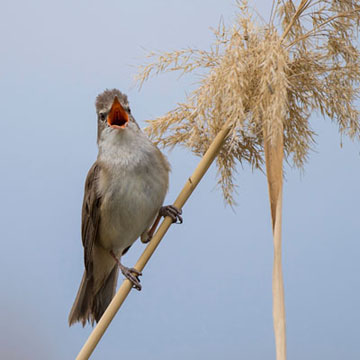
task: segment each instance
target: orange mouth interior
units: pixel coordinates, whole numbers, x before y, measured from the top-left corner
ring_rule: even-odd
[[[126,127],[129,121],[129,118],[127,113],[121,105],[116,95],[113,102],[113,103],[107,118],[107,121],[110,127],[114,128],[123,129]]]

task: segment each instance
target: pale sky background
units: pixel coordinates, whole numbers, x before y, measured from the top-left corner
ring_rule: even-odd
[[[233,20],[235,8],[232,0],[152,1],[48,1],[20,1],[0,0],[0,40],[1,178],[0,327],[0,358],[7,359],[74,359],[90,332],[92,327],[68,326],[67,318],[83,273],[83,253],[80,236],[80,216],[85,176],[96,157],[96,120],[94,102],[96,95],[106,88],[116,87],[128,94],[133,114],[141,125],[173,108],[193,88],[196,78],[163,75],[148,82],[140,92],[132,85],[136,67],[143,62],[147,50],[174,50],[189,46],[207,48],[213,38],[209,27],[216,27],[222,14],[227,24]],[[272,241],[266,179],[262,173],[239,167],[237,179],[238,191],[236,212],[225,206],[220,192],[215,188],[216,171],[213,166],[184,209],[184,225],[172,227],[144,272],[142,279],[143,291],[131,293],[94,353],[92,359],[145,359],[149,360],[182,359],[274,359],[271,288],[272,268]],[[318,132],[317,143],[303,175],[286,165],[283,225],[285,291],[287,316],[288,359],[341,359],[360,360],[360,226],[359,222],[360,194],[359,144],[344,139],[342,149],[336,125],[314,115],[311,126]],[[167,154],[173,169],[167,203],[172,202],[199,160],[187,150],[177,149]],[[140,242],[123,259],[125,265],[132,266],[144,247]],[[250,1],[267,20],[271,1]]]

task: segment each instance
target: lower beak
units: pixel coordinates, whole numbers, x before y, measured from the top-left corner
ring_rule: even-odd
[[[115,97],[112,106],[107,117],[107,121],[110,127],[119,129],[123,129],[127,126],[129,121],[129,117],[127,113],[121,105],[116,95]]]

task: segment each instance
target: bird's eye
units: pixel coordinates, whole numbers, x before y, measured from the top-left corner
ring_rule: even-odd
[[[125,111],[126,110],[130,115],[131,112],[130,107],[126,107]]]
[[[100,120],[104,121],[106,118],[106,114],[105,113],[101,113],[99,114]]]

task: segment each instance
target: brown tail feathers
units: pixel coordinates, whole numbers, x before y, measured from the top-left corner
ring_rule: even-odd
[[[94,282],[91,276],[88,280],[85,269],[80,286],[75,300],[69,315],[68,321],[70,326],[77,322],[81,322],[84,327],[87,321],[93,325],[95,321],[98,322],[115,294],[118,274],[118,266],[116,264],[110,273],[108,277],[100,289],[94,295]]]

